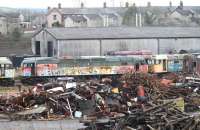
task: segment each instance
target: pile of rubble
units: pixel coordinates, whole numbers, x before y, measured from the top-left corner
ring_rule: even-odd
[[[184,113],[187,112],[195,112],[199,110],[200,102],[199,98],[200,94],[200,91],[197,83],[189,82],[186,83],[184,77],[180,75],[169,75],[161,78],[155,75],[147,74],[135,73],[133,74],[128,74],[121,76],[116,76],[99,79],[91,79],[75,82],[73,78],[60,78],[56,83],[39,84],[28,91],[22,91],[18,97],[11,97],[7,98],[3,97],[0,98],[0,119],[19,120],[53,120],[71,118],[79,118],[81,122],[86,124],[87,128],[85,129],[96,129],[100,130],[107,129],[123,130],[124,129],[131,130],[135,129],[152,130],[174,130],[172,129],[181,130],[194,130],[199,129],[199,118],[198,114]]]

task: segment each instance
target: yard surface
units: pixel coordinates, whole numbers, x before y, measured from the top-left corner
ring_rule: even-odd
[[[10,122],[4,121],[0,122],[0,130],[76,130],[80,128],[84,128],[85,127],[81,124],[80,124],[78,120],[61,120],[59,121],[16,121]]]
[[[0,86],[0,96],[15,96],[19,94],[19,90],[18,87],[4,87]],[[30,86],[24,86],[20,89],[23,90],[27,90],[32,87]]]
[[[80,128],[84,128],[84,126],[77,120],[72,120],[68,119],[70,120],[66,120],[50,121],[0,121],[0,130],[76,130]],[[19,91],[17,87],[0,87],[0,96],[15,96],[19,94]],[[22,90],[27,90],[31,87],[25,86],[27,87],[22,87]]]

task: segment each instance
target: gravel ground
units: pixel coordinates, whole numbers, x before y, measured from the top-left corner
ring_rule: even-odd
[[[76,130],[80,128],[84,128],[83,124],[79,123],[79,121],[77,120],[62,120],[60,121],[15,121],[9,122],[5,121],[4,123],[4,121],[0,122],[0,130]]]

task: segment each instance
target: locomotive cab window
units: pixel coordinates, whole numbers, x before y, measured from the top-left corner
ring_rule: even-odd
[[[150,65],[154,64],[152,60],[147,60],[147,63]]]
[[[175,64],[179,64],[179,61],[177,60],[174,61]]]
[[[136,63],[136,71],[139,71],[140,66],[139,63]]]
[[[22,66],[27,67],[33,67],[34,65],[34,63],[28,63],[30,64],[25,64]]]
[[[126,62],[122,62],[121,65],[128,65],[128,63]]]

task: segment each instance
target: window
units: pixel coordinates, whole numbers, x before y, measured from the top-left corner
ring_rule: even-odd
[[[140,66],[139,63],[136,63],[136,71],[139,71]]]
[[[179,61],[177,60],[174,61],[175,64],[179,64]]]
[[[53,20],[57,20],[57,15],[53,15]]]

